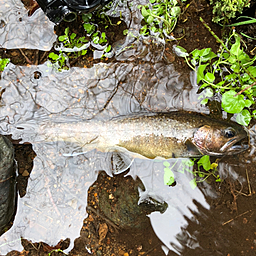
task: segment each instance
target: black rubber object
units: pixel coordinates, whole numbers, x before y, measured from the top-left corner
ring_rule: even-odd
[[[39,5],[44,12],[50,20],[56,24],[59,24],[62,20],[69,21],[73,21],[76,17],[77,13],[81,12],[84,13],[88,13],[109,3],[112,0],[36,0]]]

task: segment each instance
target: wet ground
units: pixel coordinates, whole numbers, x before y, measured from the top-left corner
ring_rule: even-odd
[[[108,119],[113,116],[146,110],[151,111],[188,110],[209,113],[209,109],[198,102],[198,88],[195,82],[195,76],[184,61],[173,53],[173,45],[177,44],[189,50],[210,47],[216,52],[219,46],[209,32],[198,19],[200,15],[218,36],[226,32],[219,26],[211,22],[211,8],[206,1],[190,1],[189,7],[184,9],[172,36],[181,40],[170,40],[165,44],[152,38],[129,38],[121,32],[128,28],[136,35],[141,25],[137,10],[131,6],[129,1],[116,10],[122,10],[123,18],[121,22],[119,13],[110,17],[112,24],[105,30],[110,43],[116,51],[113,58],[94,59],[91,47],[86,56],[71,58],[71,70],[58,73],[45,64],[50,50],[51,40],[23,47],[25,39],[13,44],[12,36],[0,51],[1,58],[10,58],[12,64],[2,73],[1,82],[2,90],[1,127],[3,134],[13,134],[9,137],[14,143],[18,172],[17,182],[18,198],[17,212],[11,228],[0,237],[0,255],[7,255],[107,255],[230,255],[255,255],[256,250],[255,157],[255,126],[250,126],[251,148],[238,156],[229,156],[219,159],[219,172],[223,181],[219,183],[212,176],[195,188],[190,188],[191,173],[179,170],[183,163],[170,160],[170,166],[174,166],[176,185],[173,187],[163,186],[163,163],[159,161],[148,161],[137,159],[128,172],[111,177],[105,155],[92,152],[90,154],[66,157],[62,154],[76,151],[76,146],[67,142],[58,142],[34,143],[34,131],[46,115],[52,115],[54,120],[67,120],[74,117]],[[64,22],[54,28],[56,35],[63,35],[65,29],[68,25],[72,32],[82,36],[81,17],[71,25]],[[223,116],[217,99],[209,106],[215,116]],[[254,35],[255,25],[238,29]],[[30,133],[21,133],[17,126],[26,123]],[[248,53],[254,49],[255,41],[247,41]],[[54,38],[53,28],[50,23],[49,32],[49,38]],[[18,139],[31,144],[18,144]],[[19,6],[21,1],[11,1]],[[99,25],[102,32],[105,28]],[[1,6],[6,1],[0,1]]]

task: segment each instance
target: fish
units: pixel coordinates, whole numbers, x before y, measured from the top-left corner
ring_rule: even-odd
[[[199,157],[203,155],[218,156],[237,154],[247,149],[249,144],[240,142],[248,137],[247,131],[240,125],[234,122],[214,119],[208,116],[192,112],[177,111],[165,113],[149,113],[135,114],[127,116],[121,116],[113,118],[108,121],[98,120],[93,120],[73,122],[53,122],[50,120],[40,126],[37,132],[43,141],[65,141],[74,142],[83,149],[83,153],[95,149],[104,152],[127,152],[150,159],[159,158],[167,159],[172,158]]]
[[[13,134],[13,139],[22,139],[22,143],[27,142],[33,143],[40,142],[52,142],[63,141],[73,143],[79,147],[79,152],[75,151],[68,153],[63,153],[64,156],[71,157],[86,153],[95,149],[99,151],[108,153],[106,159],[110,160],[110,169],[113,174],[118,174],[128,169],[132,165],[134,158],[159,159],[182,158],[198,158],[204,155],[214,156],[219,157],[229,155],[237,154],[249,148],[249,140],[247,131],[240,125],[231,121],[213,119],[212,117],[198,113],[185,111],[175,111],[164,113],[141,113],[115,117],[107,121],[95,119],[85,120],[74,120],[66,122],[65,119],[57,120],[49,117],[41,118],[44,120],[31,120],[16,127],[20,133]]]

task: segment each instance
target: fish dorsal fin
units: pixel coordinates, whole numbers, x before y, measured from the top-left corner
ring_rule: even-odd
[[[110,158],[111,162],[111,165],[113,173],[114,174],[116,175],[124,172],[130,168],[134,160],[134,159],[130,157],[126,154],[122,152],[113,151]]]

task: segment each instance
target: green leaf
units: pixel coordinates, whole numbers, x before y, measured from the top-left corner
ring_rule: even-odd
[[[123,30],[123,35],[127,35],[128,33],[128,29],[124,29],[126,30]],[[146,25],[145,24],[145,26],[146,26]]]
[[[241,112],[245,106],[245,102],[244,97],[243,95],[237,95],[235,98],[234,95],[236,95],[236,91],[232,90],[229,91],[225,92],[222,96],[222,102],[221,104],[223,109],[228,113],[232,113],[232,114]]]
[[[205,96],[209,98],[213,96],[213,92],[212,88],[206,88],[204,91]]]
[[[100,37],[97,36],[93,37],[93,42],[96,44],[100,43],[99,42],[99,38]]]
[[[52,52],[51,52],[48,57],[52,59],[53,60],[57,60],[61,57],[60,56]]]
[[[206,87],[210,85],[207,83],[205,83],[201,85],[200,88],[201,89],[205,88]]]
[[[68,39],[66,35],[61,35],[63,36],[59,36],[58,39],[58,40],[62,42]]]
[[[246,69],[249,71],[255,78],[256,76],[256,67],[255,66],[251,66]]]
[[[150,13],[148,12],[144,6],[143,6],[141,10],[142,15],[144,18],[148,17]]]
[[[240,67],[239,63],[234,63],[231,67],[231,68],[235,73],[239,73],[240,71]]]
[[[200,81],[204,79],[204,71],[208,64],[203,64],[205,65],[200,65],[197,70],[197,83],[198,85]]]
[[[196,49],[192,51],[191,54],[193,57],[198,57],[199,56],[201,51],[197,49]]]
[[[195,178],[189,182],[190,185],[192,189],[195,189],[197,187],[196,178]]]
[[[87,49],[83,50],[82,49],[81,55],[86,55],[87,51]]]
[[[255,109],[252,113],[253,117],[256,118],[256,111]]]
[[[149,15],[147,19],[147,21],[150,25],[154,20],[154,17],[150,15]]]
[[[208,102],[209,100],[210,99],[206,98],[204,99],[200,102],[202,105],[206,105]]]
[[[164,184],[167,185],[171,185],[175,182],[174,178],[174,174],[171,170],[170,168],[164,168],[165,173],[164,174]]]
[[[5,58],[1,59],[3,58],[0,58],[0,72],[2,72],[6,66],[10,61],[10,59]]]
[[[248,126],[251,120],[251,116],[250,112],[246,109],[245,109],[243,110],[241,111],[243,112],[238,113],[236,119],[237,123],[242,124],[240,125]]]
[[[215,79],[215,78],[214,74],[207,72],[205,76],[205,80],[209,82],[210,83],[212,83]]]
[[[64,32],[67,37],[69,33],[69,28],[68,26],[65,30],[65,32]]]
[[[83,21],[86,22],[90,21],[90,20],[92,17],[92,13],[86,13],[88,14],[83,13],[82,16]]]
[[[230,50],[230,53],[236,56],[237,57],[244,51],[240,49],[240,41],[241,39],[239,35],[235,34],[234,36],[236,40],[234,44],[232,46]]]
[[[203,156],[199,159],[197,163],[199,169],[200,166],[202,166],[204,170],[209,171],[211,169],[211,165],[210,158],[208,155],[205,155]]]
[[[73,40],[76,36],[75,32],[74,34],[73,32],[70,36],[70,39]]]
[[[172,7],[170,11],[171,16],[176,17],[178,17],[179,16],[181,12],[180,7],[176,6],[174,7]]]
[[[177,55],[177,56],[181,57],[185,57],[190,55],[189,54],[188,55],[187,50],[180,46],[176,46],[175,45],[174,50]]]
[[[228,59],[226,60],[232,64],[236,63],[237,62],[237,58],[235,56],[231,55],[230,55]]]
[[[199,55],[200,57],[208,55],[211,51],[211,48],[205,48],[199,51]]]
[[[92,34],[94,32],[95,28],[96,27],[92,24],[88,23],[84,23],[83,26],[86,31],[88,34]]]
[[[109,45],[103,50],[107,53],[111,50],[111,45]]]
[[[248,100],[249,99],[245,100],[245,107],[249,108],[253,103],[254,105],[254,101]]]

